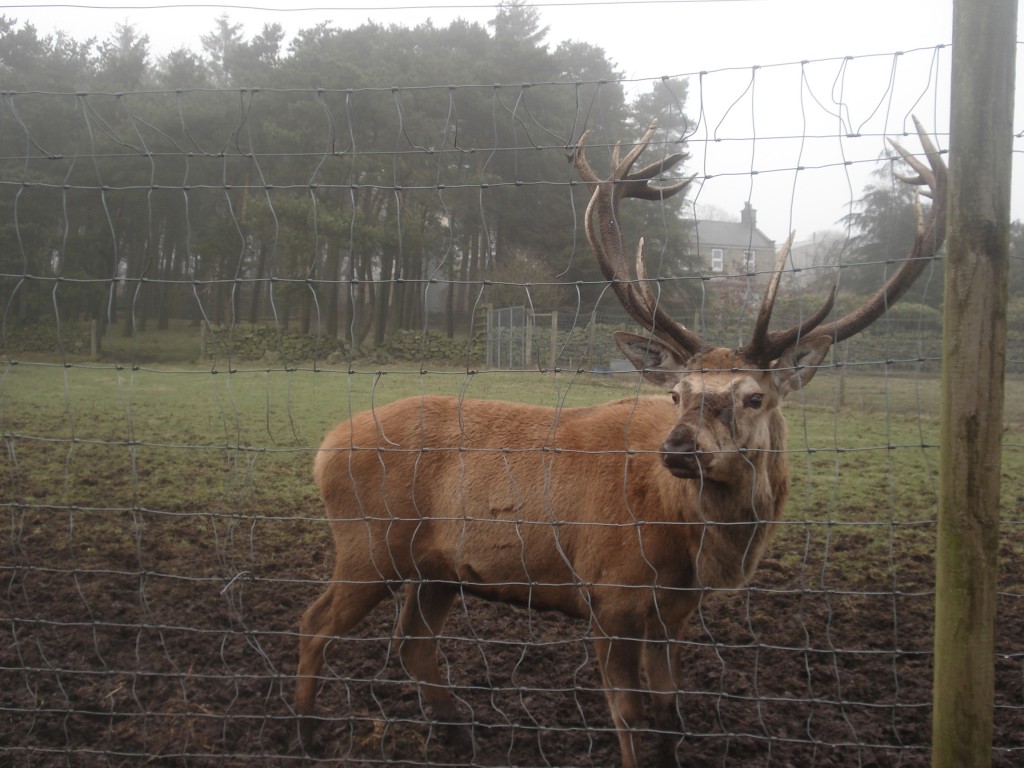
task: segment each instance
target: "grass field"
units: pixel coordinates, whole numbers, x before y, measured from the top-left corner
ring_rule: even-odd
[[[324,433],[348,414],[410,395],[439,394],[529,402],[551,406],[583,406],[654,391],[633,375],[602,376],[495,371],[420,370],[242,369],[229,374],[196,367],[125,368],[21,363],[0,370],[0,424],[7,441],[11,474],[24,487],[33,486],[33,500],[40,504],[171,509],[202,506],[252,493],[247,514],[280,514],[280,505],[313,504],[307,467]],[[853,374],[843,378],[828,369],[786,403],[794,483],[806,493],[792,502],[812,516],[827,511],[851,517],[860,508],[877,514],[882,501],[894,519],[926,520],[934,514],[940,384],[936,378]],[[1012,524],[1014,502],[1024,493],[1024,380],[1007,381],[1003,499]],[[109,479],[115,488],[100,486],[99,478]]]
[[[152,643],[177,672],[159,680],[192,682],[187,662],[173,648],[174,627],[209,634],[205,612],[224,613],[223,623],[240,630],[267,669],[231,672],[235,694],[220,710],[196,693],[151,705],[175,723],[231,717],[249,677],[264,685],[262,719],[273,724],[286,715],[295,621],[328,572],[332,552],[309,471],[313,453],[327,429],[350,413],[410,395],[437,393],[572,407],[650,392],[635,375],[607,376],[443,370],[243,369],[230,373],[192,366],[116,367],[110,365],[21,362],[0,368],[0,429],[5,443],[0,498],[11,520],[2,537],[10,565],[3,566],[12,639],[3,653],[0,699],[12,732],[28,727],[30,747],[64,765],[66,754],[106,749],[131,755],[170,750],[150,723],[147,738],[123,736],[145,694],[125,692],[147,676],[149,662],[137,649],[155,624],[160,640]],[[867,708],[906,704],[915,719],[928,702],[924,683],[903,681],[903,664],[920,666],[928,648],[937,488],[939,387],[936,379],[862,371],[842,378],[828,369],[787,403],[793,491],[784,522],[754,585],[801,615],[802,654],[830,648],[840,700],[857,699],[834,657],[863,643],[888,655],[882,670],[883,693],[864,693]],[[1020,618],[1024,586],[1024,380],[1008,380],[1003,457],[1000,606]],[[1011,766],[1024,752],[1024,644],[1009,624],[997,640],[1005,682],[997,700],[998,759]],[[781,617],[748,594],[728,597],[708,608],[697,622],[707,637],[741,616],[742,631],[759,643]],[[881,753],[904,765],[926,749],[927,725],[898,726],[903,710],[868,741],[888,741]],[[194,754],[219,755],[253,736],[231,736],[226,724],[214,735],[185,736]],[[79,709],[106,717],[101,743],[82,748],[77,723]],[[248,580],[248,600],[261,593],[279,612],[272,617],[231,594]],[[72,627],[86,638],[71,649],[51,638],[49,627]],[[762,716],[757,744],[773,743],[780,731]],[[728,647],[710,650],[722,671],[717,690],[725,690]],[[191,584],[213,602],[192,601],[169,588]],[[841,751],[854,735],[812,737]],[[78,675],[110,684],[75,693]],[[267,738],[259,754],[275,753],[278,742]],[[885,627],[874,641],[861,637],[875,632],[879,614]],[[859,740],[870,725],[848,726]],[[199,677],[220,680],[227,670]]]

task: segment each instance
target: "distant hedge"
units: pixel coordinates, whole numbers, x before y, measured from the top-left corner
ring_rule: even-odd
[[[484,358],[485,349],[482,337],[469,345],[465,339],[449,339],[442,333],[405,330],[394,332],[381,347],[366,346],[355,350],[343,341],[330,338],[312,336],[290,331],[281,331],[272,327],[243,325],[206,334],[205,357],[211,359],[261,360],[271,363],[295,364],[316,359],[333,365],[350,360],[367,360],[380,364],[396,362],[430,361],[451,364],[480,363]]]
[[[30,352],[52,354],[88,355],[90,351],[90,326],[87,322],[69,321],[61,324],[59,328],[55,322],[46,322],[7,328],[0,339],[0,348],[5,354]]]
[[[315,360],[334,366],[353,361],[381,364],[424,362],[449,365],[485,366],[487,358],[486,337],[481,331],[470,342],[463,338],[450,339],[440,331],[395,331],[380,348],[369,345],[354,350],[342,341],[264,326],[244,325],[208,330],[202,343],[197,332],[192,359],[258,361],[274,365],[297,365]],[[833,352],[835,361],[852,366],[885,366],[893,370],[938,372],[941,365],[941,315],[936,309],[912,304],[899,304],[870,328],[847,341]],[[624,322],[601,322],[594,325],[560,326],[557,341],[558,367],[589,370],[606,370],[623,356],[613,342],[613,332],[627,328],[639,330]],[[55,322],[46,322],[6,329],[0,341],[0,352],[7,355],[30,352],[47,355],[90,355],[90,323],[72,321],[61,323],[59,333]],[[1007,353],[1007,372],[1024,374],[1024,304],[1017,300],[1010,305]],[[528,368],[547,367],[551,362],[550,328],[533,327],[532,360],[526,361],[517,356],[515,366]],[[711,343],[723,343],[736,336],[735,329],[707,327],[700,332]],[[173,362],[171,352],[147,352],[147,359]],[[159,332],[148,332],[146,337],[155,342],[148,350],[160,350]],[[779,327],[799,322],[800,317],[788,318],[783,314],[775,324]]]

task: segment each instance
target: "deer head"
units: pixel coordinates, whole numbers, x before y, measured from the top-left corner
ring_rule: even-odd
[[[623,159],[617,145],[613,151],[611,176],[605,180],[596,175],[585,157],[585,133],[573,154],[574,167],[593,192],[585,217],[586,234],[602,271],[625,309],[650,335],[616,333],[617,346],[649,382],[670,388],[678,419],[661,446],[663,464],[677,477],[734,482],[738,466],[749,463],[751,452],[783,449],[786,430],[778,407],[788,394],[809,383],[833,343],[841,342],[868,327],[905,294],[943,244],[945,224],[947,170],[939,152],[915,118],[915,125],[928,162],[923,162],[894,141],[889,141],[917,176],[899,178],[924,190],[933,201],[926,220],[916,199],[916,235],[912,249],[889,279],[859,307],[838,319],[825,323],[833,308],[837,283],[832,287],[818,311],[798,325],[785,329],[770,330],[771,317],[782,274],[794,239],[792,234],[780,250],[748,343],[734,349],[710,346],[683,324],[669,317],[659,304],[644,267],[642,238],[633,260],[626,259],[619,223],[619,202],[624,196],[659,201],[687,189],[694,177],[659,186],[650,183],[685,158],[676,153],[636,170],[632,168],[654,134],[653,126]]]

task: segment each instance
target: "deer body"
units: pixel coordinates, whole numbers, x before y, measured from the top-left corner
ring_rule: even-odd
[[[327,436],[317,456],[314,474],[329,514],[337,549],[351,547],[352,538],[364,539],[372,577],[394,581],[422,579],[451,581],[474,594],[590,618],[586,591],[622,584],[672,587],[739,587],[754,568],[767,540],[764,525],[777,519],[787,490],[781,418],[768,435],[770,442],[749,452],[743,482],[719,483],[674,477],[660,459],[661,443],[677,420],[671,402],[665,396],[625,400],[594,407],[560,410],[505,403],[436,397],[406,399],[346,421]],[[717,544],[708,546],[700,572],[695,568],[703,541],[710,535]],[[681,571],[668,580],[670,568]]]
[[[616,152],[612,179],[598,179],[578,148],[575,167],[594,192],[586,217],[587,237],[619,301],[652,336],[616,333],[617,345],[648,381],[670,391],[670,396],[644,396],[583,408],[553,409],[512,403],[427,396],[410,398],[349,417],[326,436],[314,461],[314,476],[327,511],[335,547],[334,573],[325,590],[302,616],[295,702],[304,747],[310,743],[317,684],[328,641],[343,636],[381,601],[403,591],[397,636],[401,658],[433,714],[458,742],[467,739],[455,702],[437,666],[437,641],[452,605],[461,593],[563,614],[588,621],[625,768],[638,765],[643,722],[652,720],[656,762],[674,766],[682,726],[677,707],[681,638],[687,620],[707,590],[740,588],[752,577],[789,493],[783,399],[809,382],[831,346],[869,325],[903,294],[943,242],[945,166],[919,126],[931,168],[900,151],[935,195],[930,226],[919,223],[914,250],[878,293],[844,318],[822,325],[832,307],[835,288],[817,313],[786,332],[767,329],[789,243],[779,255],[749,345],[735,349],[710,347],[682,325],[665,316],[648,285],[639,251],[633,279],[623,257],[616,205],[621,197],[660,199],[683,189],[689,181],[653,188],[648,181],[681,159],[677,154],[634,172],[631,168],[653,132],[620,163]]]

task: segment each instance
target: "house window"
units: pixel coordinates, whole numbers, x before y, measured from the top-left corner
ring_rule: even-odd
[[[724,253],[723,249],[717,248],[713,248],[711,252],[711,268],[713,272],[720,272],[724,271]]]
[[[756,259],[755,252],[751,251],[744,251],[743,256],[743,271],[748,274],[753,274],[756,270]]]

